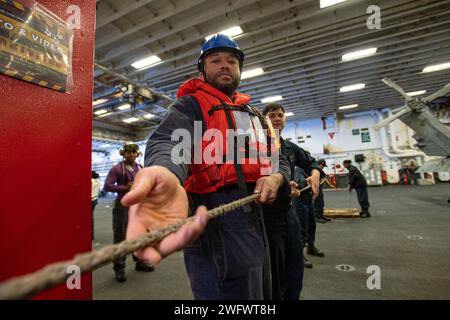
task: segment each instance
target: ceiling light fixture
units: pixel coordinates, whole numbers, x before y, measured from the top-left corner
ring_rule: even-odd
[[[120,105],[118,108],[118,110],[123,110],[121,111],[131,109],[131,105],[128,103],[126,104]]]
[[[156,117],[154,114],[148,113],[144,115],[144,118],[149,119]]]
[[[253,77],[258,76],[264,73],[264,70],[261,68],[257,68],[253,69],[242,72],[241,76],[241,80]]]
[[[408,96],[415,96],[422,95],[426,93],[426,90],[419,90],[421,91],[416,91],[407,93]]]
[[[101,99],[93,101],[93,106],[96,106],[105,102],[109,100],[107,99]]]
[[[343,55],[342,58],[343,61],[348,61],[362,58],[367,57],[376,53],[377,52],[377,48],[367,48],[369,49],[360,50],[348,53]]]
[[[423,73],[426,73],[439,71],[447,69],[450,69],[450,62],[445,63],[439,64],[438,64],[425,67],[423,70]]]
[[[337,5],[335,4],[341,3],[346,1],[348,0],[320,0],[320,8],[324,8],[330,6]]]
[[[99,118],[104,117],[112,114],[112,112],[108,112],[103,114],[102,114],[97,117]]]
[[[134,117],[130,117],[132,118],[123,119],[122,121],[126,123],[130,123],[135,122],[140,120],[141,119]]]
[[[352,109],[358,107],[358,104],[352,104],[350,105],[340,106],[339,109],[340,110]]]
[[[94,112],[96,115],[100,115],[104,114],[108,112],[109,111],[105,109],[101,109],[99,110],[98,110]]]
[[[340,88],[340,92],[346,92],[358,90],[365,88],[365,84],[364,83],[361,83],[352,85],[345,86]]]
[[[267,97],[260,100],[262,101],[260,102],[265,103],[275,102],[278,101],[283,100],[283,97],[280,95],[276,96]]]
[[[132,67],[136,69],[141,69],[149,67],[154,65],[161,61],[161,60],[158,56],[154,55],[137,61],[131,64]]]
[[[243,33],[243,31],[240,26],[236,26],[232,27],[214,34],[212,34],[206,37],[205,38],[206,41],[213,37],[214,35],[219,34],[224,34],[231,37],[235,37]]]

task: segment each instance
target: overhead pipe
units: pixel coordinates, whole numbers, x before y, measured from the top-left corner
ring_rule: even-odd
[[[96,67],[123,80],[127,83],[132,84],[136,86],[142,86],[146,87],[147,86],[143,85],[139,84],[125,76],[122,75],[112,70],[111,70],[104,66],[98,63],[95,63],[95,67]],[[154,96],[158,99],[161,99],[166,100],[170,103],[171,103],[175,100],[170,97],[162,93],[157,92],[152,89],[147,87],[150,90],[153,96]],[[117,87],[112,87],[115,88],[119,91],[121,90]],[[94,96],[94,99],[98,99],[98,98]]]
[[[114,86],[97,93],[93,95],[93,101],[108,97],[115,94],[120,92],[120,88],[116,86]]]
[[[94,111],[95,110],[102,109],[107,109],[112,108],[124,102],[122,98],[115,98],[110,100],[109,100],[95,106],[93,106]]]

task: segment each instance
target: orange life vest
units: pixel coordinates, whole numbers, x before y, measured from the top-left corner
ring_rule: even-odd
[[[271,135],[267,129],[266,121],[259,111],[254,107],[247,105],[250,100],[250,95],[235,92],[233,100],[217,89],[199,79],[192,79],[181,85],[177,93],[177,98],[187,95],[194,97],[200,105],[207,132],[202,136],[201,147],[202,154],[201,163],[195,163],[195,156],[192,157],[192,163],[190,167],[190,173],[184,184],[186,191],[199,194],[211,193],[224,186],[234,184],[242,184],[242,179],[246,182],[255,182],[262,176],[261,169],[268,173],[272,167],[267,157],[263,160],[258,156],[262,153],[268,156],[274,151],[274,145],[270,141]],[[236,128],[244,129],[254,133],[254,139],[249,139],[243,148],[238,144],[241,149],[230,154],[245,154],[242,164],[236,165],[236,158],[230,157],[228,144],[233,143],[232,146],[236,148],[236,140],[230,141],[226,138],[230,128],[234,133]],[[205,152],[207,156],[217,157],[215,162],[205,161]],[[212,138],[219,131],[223,141],[217,141],[216,137]],[[266,129],[266,135],[261,136],[262,132],[256,129]],[[214,153],[218,150],[219,154]],[[256,159],[252,156],[257,155]]]

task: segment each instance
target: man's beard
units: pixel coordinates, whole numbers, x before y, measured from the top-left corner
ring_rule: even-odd
[[[233,96],[231,95],[235,92],[239,85],[240,81],[240,79],[236,78],[230,74],[229,75],[232,79],[232,83],[227,83],[225,84],[218,81],[217,77],[212,77],[212,79],[207,74],[206,77],[206,82],[210,84],[217,89],[224,93],[228,96]]]

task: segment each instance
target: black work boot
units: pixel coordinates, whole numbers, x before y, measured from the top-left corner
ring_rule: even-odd
[[[326,223],[327,221],[321,217],[316,217],[315,219],[317,223]]]
[[[317,248],[314,246],[308,246],[307,249],[307,254],[319,257],[323,257],[325,256],[323,252],[322,252]]]
[[[313,268],[313,264],[305,257],[304,258],[304,268]]]
[[[143,261],[137,261],[135,265],[135,270],[138,271],[150,272],[155,270],[154,266],[150,264]]]
[[[361,218],[367,218],[371,217],[370,213],[369,213],[368,209],[364,209],[360,215]]]
[[[127,279],[125,274],[125,270],[116,270],[115,273],[115,277],[116,281],[121,283],[126,281]]]

